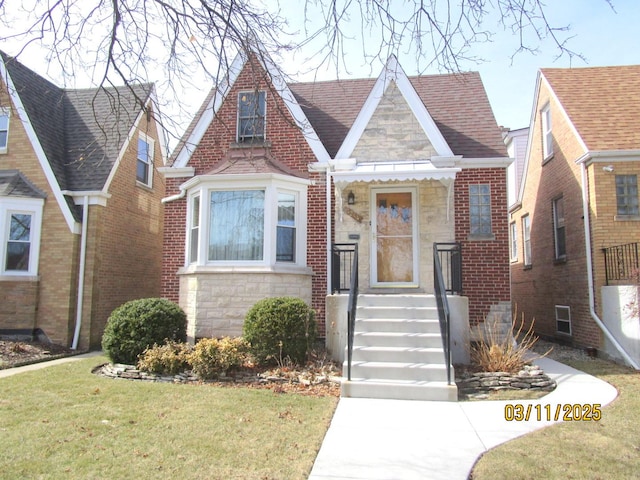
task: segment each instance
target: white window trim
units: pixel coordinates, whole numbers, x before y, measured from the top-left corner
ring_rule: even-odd
[[[562,305],[555,305],[554,312],[555,312],[556,328],[556,334],[571,336],[572,334],[571,310],[570,306]],[[563,322],[568,324],[569,328],[569,332],[563,332],[558,329],[558,322]],[[558,319],[558,313],[559,309],[566,309],[568,320],[564,319]]]
[[[38,272],[41,232],[42,214],[44,199],[23,198],[19,199],[1,197],[0,200],[0,234],[2,241],[0,248],[0,277],[28,277],[37,276]],[[10,224],[10,215],[15,213],[32,215],[30,238],[29,266],[26,271],[22,271],[6,270],[6,261],[8,238],[8,227]]]
[[[235,268],[268,268],[279,267],[283,269],[300,267],[307,268],[307,190],[308,180],[274,174],[258,174],[249,176],[239,175],[220,175],[200,178],[190,191],[188,197],[185,251],[185,267],[191,270],[206,270],[210,267]],[[212,191],[253,190],[265,190],[263,259],[256,261],[212,261],[208,259],[210,220],[210,196]],[[276,262],[276,255],[278,208],[277,198],[279,192],[295,195],[296,203],[295,227],[296,231],[295,262]],[[190,249],[191,239],[193,198],[199,195],[200,199],[198,257],[196,262],[190,262]]]
[[[543,159],[547,160],[553,157],[554,153],[553,148],[552,125],[552,120],[551,115],[550,104],[547,103],[541,110],[541,121],[542,135],[543,155]]]
[[[237,118],[236,119],[236,143],[242,144],[245,143],[258,143],[265,142],[267,138],[267,92],[263,90],[253,90],[249,91],[242,91],[238,93],[236,111]],[[264,93],[265,102],[264,110],[263,127],[263,131],[262,138],[256,140],[256,137],[252,137],[249,141],[240,139],[240,99],[243,94],[259,94]]]
[[[8,151],[10,128],[11,109],[7,107],[0,107],[0,115],[7,115],[7,126],[6,130],[7,134],[6,139],[6,145],[2,146],[0,144],[0,154],[6,154]]]
[[[154,161],[153,163],[154,156],[155,142],[153,138],[141,132],[140,132],[137,140],[142,140],[147,143],[148,147],[148,162],[144,162],[148,164],[148,177],[147,182],[140,181],[137,177],[137,167],[138,161],[144,161],[139,158],[138,153],[138,143],[136,140],[136,180],[137,184],[150,188],[152,188],[153,182],[153,169]]]
[[[566,237],[566,222],[563,215],[562,221],[562,225],[560,225],[557,210],[557,202],[562,200],[563,204],[563,213],[565,209],[564,200],[562,196],[552,199],[553,224],[554,242],[554,256],[555,260],[562,260],[566,259],[566,250],[567,246]],[[561,227],[565,228],[564,232],[564,236],[565,252],[561,254],[559,250],[558,232]]]
[[[523,263],[526,268],[532,265],[532,257],[531,234],[531,219],[529,214],[522,216],[521,220],[523,239]],[[528,233],[528,238],[529,250],[527,254],[527,231]],[[525,226],[525,218],[528,222],[528,230]]]
[[[517,225],[515,221],[510,223],[509,231],[510,229],[510,260],[513,262],[517,261],[518,257],[517,240]]]

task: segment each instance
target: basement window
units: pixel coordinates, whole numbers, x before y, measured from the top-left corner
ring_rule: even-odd
[[[557,333],[568,335],[572,335],[571,328],[571,316],[570,307],[566,306],[556,305],[555,307],[556,325],[556,329]]]

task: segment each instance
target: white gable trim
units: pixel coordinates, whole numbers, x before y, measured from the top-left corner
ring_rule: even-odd
[[[10,98],[15,107],[19,118],[22,123],[34,151],[61,211],[70,231],[75,234],[81,234],[80,223],[76,222],[71,211],[44,151],[32,125],[13,81],[3,61],[0,61],[0,74],[4,80],[7,87]]]
[[[248,58],[244,53],[240,51],[233,61],[226,78],[219,86],[198,120],[195,127],[178,154],[174,163],[174,167],[186,167],[192,155],[218,111],[226,97],[236,81]],[[318,162],[326,162],[330,159],[329,155],[288,86],[284,78],[278,69],[265,52],[256,50],[254,50],[262,66],[268,73],[274,88],[282,99],[297,125],[301,130],[308,144],[314,153]]]
[[[350,158],[365,129],[378,106],[390,82],[395,81],[401,93],[439,156],[448,157],[453,156],[453,153],[410,81],[395,57],[391,55],[377,79],[369,95],[336,155],[336,159]]]

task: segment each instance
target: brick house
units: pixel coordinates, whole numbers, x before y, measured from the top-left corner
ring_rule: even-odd
[[[512,238],[511,270],[513,302],[529,321],[534,318],[538,334],[579,346],[595,348],[617,358],[640,360],[640,326],[636,315],[635,321],[624,314],[632,300],[626,299],[634,270],[638,268],[637,246],[640,239],[637,180],[640,169],[640,113],[636,105],[640,96],[640,66],[543,69],[538,73],[525,166],[518,202],[510,210]]]
[[[6,54],[1,53],[0,70],[0,333],[45,338],[56,343],[82,349],[100,345],[104,325],[111,311],[127,300],[160,295],[163,216],[164,179],[155,168],[164,164],[163,145],[152,115],[156,109],[152,84],[115,88],[75,90],[59,88]]]
[[[350,269],[337,245],[358,243],[360,305],[381,300],[388,308],[415,303],[415,315],[434,310],[433,243],[456,242],[462,251],[462,290],[451,296],[460,335],[454,340],[461,356],[472,329],[493,312],[510,317],[506,169],[510,162],[478,73],[408,77],[392,56],[378,78],[308,83],[286,83],[278,69],[265,56],[237,56],[224,82],[212,90],[172,156],[171,167],[164,168],[168,196],[165,200],[165,245],[163,265],[163,295],[178,302],[187,311],[190,338],[241,334],[245,312],[263,296],[293,295],[305,299],[317,313],[319,332],[336,358],[343,358],[347,295],[341,293],[341,279]],[[434,349],[442,348],[439,329]]]

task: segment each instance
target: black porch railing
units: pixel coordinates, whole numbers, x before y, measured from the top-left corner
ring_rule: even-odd
[[[612,282],[621,283],[619,282],[636,280],[639,273],[638,243],[629,243],[621,245],[604,248],[602,250],[604,255],[606,278],[606,286]]]
[[[455,242],[443,243],[434,243],[434,257],[437,256],[441,269],[445,293],[462,295],[462,248],[460,243]]]
[[[358,245],[354,243],[354,249],[351,267],[351,273],[348,306],[348,339],[347,337],[348,345],[347,354],[348,366],[347,379],[351,381],[351,370],[353,349],[355,325],[357,305],[357,300],[359,287],[358,268]]]
[[[437,303],[439,320],[445,359],[447,379],[448,384],[452,385],[451,374],[452,356],[451,352],[450,329],[450,314],[448,302],[446,294],[447,290],[445,284],[440,257],[440,252],[439,248],[442,244],[434,243],[433,247],[434,269],[434,280],[435,294]]]
[[[338,293],[350,291],[350,285],[352,273],[353,258],[357,251],[357,244],[353,243],[337,243],[332,244],[331,255],[331,293]]]

